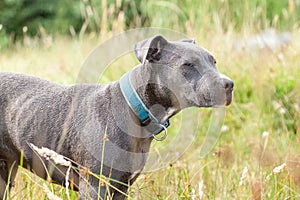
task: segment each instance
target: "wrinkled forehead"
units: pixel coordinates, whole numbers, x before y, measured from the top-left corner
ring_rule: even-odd
[[[169,49],[171,51],[176,55],[176,54],[183,59],[188,60],[192,62],[201,62],[206,61],[214,63],[215,61],[215,59],[213,55],[209,51],[202,47],[196,44],[185,42],[181,42],[177,41],[179,42],[170,42]]]

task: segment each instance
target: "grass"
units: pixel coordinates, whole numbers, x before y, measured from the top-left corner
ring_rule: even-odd
[[[200,159],[200,152],[212,111],[211,109],[192,109],[200,115],[200,125],[197,129],[198,133],[191,146],[178,159],[166,162],[162,160],[166,166],[156,171],[143,173],[131,187],[129,193],[130,199],[298,199],[300,195],[300,139],[299,135],[300,125],[300,76],[299,65],[300,39],[298,30],[294,30],[292,43],[288,46],[277,50],[273,52],[267,49],[250,52],[235,51],[232,45],[237,38],[245,38],[249,36],[232,32],[225,32],[211,31],[210,33],[192,32],[190,36],[196,38],[197,43],[210,50],[216,56],[219,70],[233,79],[235,83],[235,92],[233,104],[226,109],[226,117],[221,135],[214,149],[204,159]],[[0,71],[10,71],[29,74],[64,84],[70,84],[74,83],[83,60],[99,41],[91,36],[81,40],[62,38],[50,39],[41,44],[29,39],[27,44],[13,47],[0,53]],[[31,174],[26,169],[21,169],[18,173],[15,186],[11,192],[11,199],[47,199],[44,184],[54,194],[63,199],[67,198],[65,188],[50,184]],[[127,57],[117,60],[106,72],[103,82],[118,79],[121,74],[136,63],[131,54]],[[152,146],[152,152],[173,141],[181,125],[179,116],[172,120],[173,124],[169,129],[169,137],[162,143],[154,142]],[[273,171],[275,167],[282,165],[283,163],[287,164],[279,172]],[[178,143],[168,151],[176,151],[181,147]],[[76,199],[77,193],[71,192],[70,199]],[[210,40],[204,35],[210,35]]]

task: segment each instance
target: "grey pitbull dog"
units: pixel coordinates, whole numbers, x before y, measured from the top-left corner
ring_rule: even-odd
[[[64,86],[34,77],[18,74],[0,72],[0,198],[6,198],[9,186],[15,177],[22,152],[24,162],[22,166],[31,170],[40,177],[49,179],[49,175],[54,183],[63,184],[65,180],[66,166],[55,166],[51,160],[46,160],[37,155],[30,146],[31,143],[38,147],[47,147],[68,158],[73,161],[74,168],[70,175],[69,180],[80,193],[80,199],[105,199],[105,196],[110,196],[114,199],[124,199],[129,185],[134,182],[144,167],[151,143],[158,133],[164,131],[168,125],[168,120],[182,109],[190,106],[201,107],[224,106],[232,102],[233,83],[229,78],[217,72],[215,59],[209,52],[187,39],[174,42],[168,41],[161,36],[156,36],[140,42],[135,45],[134,50],[136,56],[141,63],[120,80],[107,85],[87,84],[80,84],[69,86]],[[90,173],[82,173],[81,166],[85,167],[95,174],[101,174],[107,178],[105,184],[96,177]]]

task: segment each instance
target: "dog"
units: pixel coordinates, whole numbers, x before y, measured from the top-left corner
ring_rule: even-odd
[[[191,107],[203,107],[226,106],[232,102],[234,84],[231,79],[217,71],[215,58],[205,49],[195,44],[195,40],[185,39],[178,41],[167,41],[161,34],[140,42],[134,46],[134,52],[140,64],[124,75],[120,80],[106,85],[92,84],[77,84],[69,86],[64,86],[34,77],[25,75],[5,72],[0,73],[0,198],[7,198],[7,191],[14,179],[21,159],[24,167],[29,169],[37,175],[45,179],[51,178],[53,183],[65,184],[67,167],[56,165],[50,160],[41,157],[35,152],[30,144],[51,149],[71,160],[73,164],[68,180],[79,193],[80,199],[104,199],[108,196],[114,199],[124,199],[129,186],[135,181],[145,165],[151,142],[155,139],[164,139],[166,130],[170,124],[169,119],[184,108]],[[104,178],[99,178],[94,174],[101,174]],[[158,136],[163,134],[162,138]]]

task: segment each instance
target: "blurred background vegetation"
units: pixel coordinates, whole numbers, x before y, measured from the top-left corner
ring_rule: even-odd
[[[201,147],[210,119],[211,110],[207,109],[200,113],[201,126],[197,127],[199,133],[193,144],[180,159],[170,163],[167,168],[151,173],[144,173],[130,189],[130,196],[142,199],[300,199],[300,193],[300,69],[300,0],[254,0],[248,1],[230,0],[82,0],[0,0],[0,71],[9,71],[33,75],[63,84],[71,84],[75,82],[82,63],[90,51],[99,43],[115,34],[132,28],[151,27],[167,28],[178,31],[196,39],[198,43],[211,51],[216,56],[219,71],[229,76],[235,81],[234,102],[226,111],[226,116],[220,140],[212,152],[204,159],[199,159]],[[33,179],[25,170],[20,173],[11,199],[46,199],[45,192],[41,191],[42,180]],[[130,54],[118,59],[106,70],[106,82],[119,79],[122,74],[137,64],[137,60]],[[169,130],[169,136],[164,143],[154,143],[151,148],[155,150],[174,139],[180,126],[180,118],[175,117]],[[62,188],[48,184],[53,193],[66,199],[66,194]],[[286,167],[279,173],[275,173],[274,169],[282,164]],[[288,40],[284,37],[277,40],[282,32],[289,32]]]
[[[32,37],[39,37],[45,34],[51,34],[53,35],[62,34],[74,36],[81,36],[85,33],[98,33],[114,30],[118,25],[118,29],[125,29],[149,26],[156,26],[174,29],[186,33],[191,29],[204,30],[217,29],[225,32],[231,30],[241,31],[245,28],[252,30],[258,30],[270,27],[275,27],[279,29],[294,29],[299,27],[300,11],[300,0],[254,0],[250,1],[228,0],[212,0],[208,1],[204,0],[155,0],[151,1],[143,0],[53,0],[0,0],[0,35],[2,48],[15,41],[21,39],[26,35]]]

